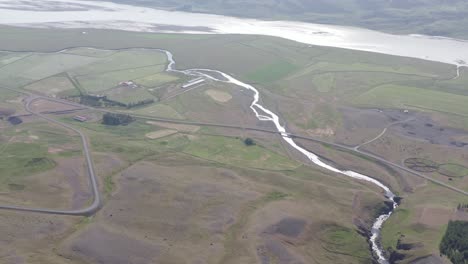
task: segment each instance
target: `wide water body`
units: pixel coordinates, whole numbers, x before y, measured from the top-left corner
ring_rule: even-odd
[[[46,26],[70,28],[104,28],[121,29],[133,31],[164,31],[154,26],[161,25],[181,27],[184,33],[242,34],[254,34],[280,37],[308,44],[343,48],[424,59],[459,65],[465,65],[468,61],[468,42],[454,39],[415,35],[393,35],[365,29],[349,27],[314,24],[288,21],[263,21],[252,19],[245,19],[215,15],[165,11],[148,8],[104,2],[94,2],[75,0],[31,0],[0,0],[0,24],[31,26]],[[167,33],[171,28],[165,27]]]

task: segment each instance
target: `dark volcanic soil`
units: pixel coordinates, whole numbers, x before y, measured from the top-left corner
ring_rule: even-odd
[[[266,240],[263,246],[262,246],[257,249],[260,256],[261,262],[263,264],[271,264],[275,263],[282,264],[305,264],[300,260],[296,259],[292,254],[290,254],[284,244],[279,241],[275,240]]]
[[[154,258],[159,255],[160,249],[150,244],[119,234],[108,231],[101,227],[93,226],[84,231],[70,246],[71,251],[73,255],[77,255],[81,258],[88,260],[91,260],[96,263],[103,264],[111,263],[114,264],[126,264],[130,263],[137,264],[142,264],[153,263]]]
[[[288,246],[287,246],[299,241],[301,236],[306,233],[307,223],[305,220],[297,218],[288,217],[282,219],[277,223],[267,228],[262,234],[263,242],[261,245],[257,247],[257,253],[262,264],[278,263],[283,264],[298,264],[305,263],[288,250]]]
[[[436,123],[428,114],[411,111],[405,112],[405,109],[361,109],[349,107],[343,107],[341,110],[343,116],[344,124],[343,131],[337,135],[337,139],[351,145],[358,142],[353,142],[359,138],[362,142],[362,137],[367,137],[367,141],[378,135],[384,128],[389,127],[389,132],[393,132],[400,135],[413,139],[426,141],[435,144],[445,145],[455,147],[464,147],[468,148],[468,142],[461,142],[455,138],[468,135],[468,131],[448,127],[444,127]],[[373,130],[374,134],[368,136],[369,132]]]
[[[439,257],[433,256],[432,255],[430,256],[419,258],[411,262],[411,264],[442,264],[444,263]]]
[[[430,117],[424,115],[418,114],[415,119],[407,123],[399,124],[391,127],[392,131],[404,136],[420,140],[424,140],[433,144],[446,145],[456,147],[468,147],[468,142],[464,142],[458,141],[454,138],[468,134],[466,131],[459,129],[443,127],[434,122]]]
[[[268,228],[266,232],[270,234],[277,234],[288,237],[292,238],[296,238],[301,234],[303,233],[306,226],[306,221],[301,219],[291,218],[284,218],[286,219],[282,219],[279,223]]]

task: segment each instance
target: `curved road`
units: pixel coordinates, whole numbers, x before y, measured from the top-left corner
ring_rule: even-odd
[[[405,120],[395,122],[390,124],[386,127],[383,130],[379,135],[374,138],[363,143],[354,147],[353,149],[357,151],[358,150],[363,146],[371,143],[377,140],[383,136],[389,128],[395,125],[409,122],[410,121],[414,120],[414,117],[412,117]]]
[[[89,180],[93,196],[93,200],[92,204],[87,207],[82,209],[72,210],[60,210],[41,208],[32,208],[17,206],[8,206],[0,205],[0,209],[9,210],[28,212],[62,215],[83,216],[87,216],[92,215],[100,209],[101,205],[101,199],[94,169],[90,153],[89,151],[87,139],[83,133],[69,125],[65,124],[54,119],[48,117],[40,113],[35,112],[30,108],[31,103],[39,99],[45,99],[41,96],[31,96],[26,99],[25,107],[26,111],[47,121],[58,125],[63,127],[76,133],[80,136],[87,165],[87,171],[89,176]]]
[[[119,113],[119,112],[96,108],[60,99],[37,95],[27,92],[18,91],[13,89],[3,88],[28,95],[27,101],[24,108],[30,113],[43,119],[73,131],[79,135],[81,139],[83,147],[83,152],[85,156],[87,165],[87,170],[93,195],[93,203],[89,206],[85,208],[76,210],[60,210],[41,208],[32,208],[16,206],[8,206],[0,205],[0,209],[39,213],[63,215],[86,216],[92,215],[98,211],[102,204],[96,177],[86,137],[81,131],[54,119],[33,111],[30,106],[32,102],[40,99],[64,104],[72,106],[83,107],[92,110],[111,113]],[[396,163],[392,162],[373,154],[359,150],[354,147],[322,140],[306,136],[289,133],[290,137],[316,142],[316,143],[328,145],[335,148],[356,153],[378,161],[388,165],[392,166],[446,188],[464,195],[468,196],[468,192],[427,176],[423,174],[405,167]],[[254,131],[281,135],[279,131],[255,127],[248,127],[225,124],[204,122],[198,122],[172,119],[160,118],[142,115],[131,115],[137,118],[168,123],[182,124],[202,126],[207,126]]]
[[[335,143],[311,137],[288,133],[289,137],[311,141],[322,144],[328,145],[335,148],[359,154],[386,164],[427,180],[431,182],[461,194],[468,196],[468,192],[460,189],[436,179],[430,177],[418,172],[405,167],[401,165],[387,160],[371,153],[357,149],[355,147],[337,143]],[[281,133],[275,130],[273,130],[255,127],[249,127],[217,123],[200,122],[172,119],[154,117],[150,116],[130,114],[134,117],[142,119],[162,122],[169,123],[202,126],[206,126],[254,131],[281,135]],[[38,98],[59,103],[67,104],[73,106],[85,107],[94,110],[106,113],[124,113],[126,112],[112,111],[86,106],[65,100],[41,96],[36,96]]]

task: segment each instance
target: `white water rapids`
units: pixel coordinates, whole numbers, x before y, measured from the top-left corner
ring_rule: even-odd
[[[160,50],[166,53],[169,63],[166,71],[195,76],[202,76],[215,81],[229,83],[242,87],[253,92],[253,100],[250,106],[251,109],[259,120],[272,122],[285,141],[292,147],[307,157],[313,163],[321,167],[336,173],[342,174],[355,179],[369,182],[383,189],[387,198],[393,203],[393,210],[398,206],[395,200],[395,194],[386,186],[377,180],[368,176],[352,171],[343,171],[336,168],[325,163],[315,154],[299,146],[289,135],[285,127],[281,125],[278,115],[263,106],[259,103],[260,95],[257,89],[253,86],[245,83],[223,72],[210,69],[200,69],[178,70],[174,69],[175,61],[171,52],[164,50]],[[379,216],[374,223],[372,227],[370,241],[372,249],[377,259],[380,264],[388,264],[388,262],[384,255],[383,251],[379,245],[380,230],[383,224],[391,215],[393,211],[392,209],[389,213]],[[227,80],[221,80],[203,72],[211,72],[219,74]]]

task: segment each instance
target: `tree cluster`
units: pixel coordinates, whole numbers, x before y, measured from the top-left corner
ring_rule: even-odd
[[[80,98],[80,104],[87,105],[95,107],[99,107],[102,105],[101,98],[101,97],[89,95],[81,95]]]
[[[252,146],[256,144],[255,143],[254,140],[250,138],[246,138],[244,141],[244,144],[248,146]]]
[[[450,259],[452,263],[457,264],[468,264],[468,222],[460,221],[450,221],[446,232],[439,246],[441,254],[446,255]]]
[[[109,113],[105,113],[103,116],[102,123],[106,125],[115,126],[122,125],[126,125],[130,123],[135,120],[129,115],[123,114]]]
[[[142,100],[137,102],[133,102],[126,104],[126,106],[128,109],[141,106],[148,104],[151,104],[155,102],[155,100],[153,99],[144,99],[146,100]]]

